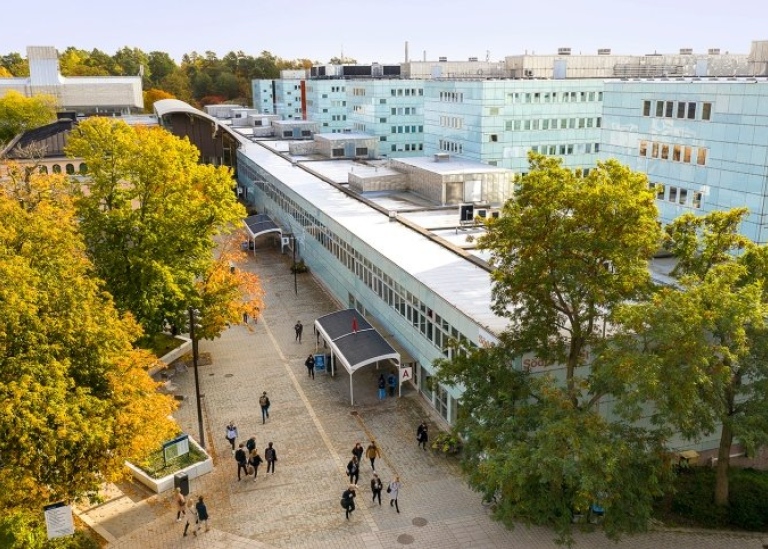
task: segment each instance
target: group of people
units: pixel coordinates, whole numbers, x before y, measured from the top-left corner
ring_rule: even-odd
[[[387,395],[387,386],[389,389],[389,396],[394,398],[397,385],[397,378],[394,373],[390,373],[385,380],[384,374],[380,374],[378,381],[378,398],[381,400],[385,399]]]
[[[277,454],[273,442],[269,442],[267,447],[264,451],[264,458],[262,458],[256,446],[256,437],[252,437],[244,443],[241,442],[233,455],[237,464],[237,471],[238,481],[241,481],[241,472],[247,477],[252,474],[254,483],[257,481],[258,469],[261,464],[266,462],[267,466],[266,474],[274,474],[275,470],[275,463],[277,460]]]
[[[342,494],[341,505],[345,510],[345,515],[347,519],[355,509],[355,499],[357,495],[361,461],[364,454],[369,459],[373,473],[370,483],[373,503],[377,501],[381,507],[381,493],[384,485],[375,470],[375,459],[381,456],[381,451],[373,439],[365,450],[358,441],[352,449],[352,457],[347,465],[346,471],[350,483],[348,487]],[[386,490],[390,498],[390,506],[394,507],[399,514],[398,496],[401,484],[399,476],[395,475]]]
[[[179,486],[175,491],[175,499],[177,507],[177,522],[181,521],[182,517],[186,517],[186,521],[183,533],[184,538],[188,535],[190,525],[194,525],[193,533],[196,537],[201,525],[205,524],[205,533],[210,530],[208,522],[209,518],[208,509],[201,494],[196,502],[191,499],[187,499]]]

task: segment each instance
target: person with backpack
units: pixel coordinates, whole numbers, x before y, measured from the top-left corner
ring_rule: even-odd
[[[351,484],[356,484],[359,479],[359,463],[357,457],[353,456],[351,460],[348,462],[346,470]]]
[[[255,437],[250,437],[246,443],[246,451],[247,451],[249,455],[256,447],[256,441]]]
[[[351,453],[357,458],[358,464],[361,462],[363,455],[364,451],[362,446],[360,442],[358,440],[353,448]]]
[[[226,438],[228,442],[229,442],[231,446],[232,452],[234,455],[235,449],[236,440],[238,436],[238,431],[233,421],[230,421],[226,428]]]
[[[380,450],[376,444],[375,440],[372,440],[365,452],[366,457],[370,460],[371,466],[373,471],[375,471],[375,459],[381,456]]]
[[[249,465],[253,468],[253,473],[254,477],[253,481],[256,482],[257,475],[258,471],[258,468],[263,461],[258,451],[255,447],[250,453]]]
[[[198,521],[194,534],[197,535],[201,523],[205,523],[205,532],[208,532],[210,530],[208,522],[209,516],[206,505],[205,505],[203,496],[201,495],[198,500],[195,506],[197,511]]]
[[[357,486],[354,484],[350,484],[347,490],[344,491],[341,498],[341,505],[345,510],[345,514],[347,521],[351,513],[355,510],[355,506],[354,499],[356,495]]]
[[[241,479],[241,469],[247,478],[248,474],[247,465],[248,457],[245,448],[245,443],[240,443],[238,448],[235,453],[235,457],[237,464],[238,468],[237,469],[238,481],[242,480]]]
[[[301,342],[303,330],[303,326],[300,320],[297,320],[297,321],[294,327],[295,333],[295,341]]]
[[[427,450],[426,445],[428,441],[428,428],[427,423],[423,421],[417,429],[417,437],[418,445],[422,447],[425,452]]]
[[[305,365],[307,369],[308,373],[308,377],[310,377],[314,380],[314,373],[315,361],[314,357],[311,353],[305,361]]]
[[[275,463],[277,460],[276,450],[273,447],[273,442],[269,442],[267,448],[265,449],[264,456],[267,463],[267,474],[271,472],[274,476],[275,468]]]
[[[269,408],[271,403],[265,390],[262,395],[259,399],[259,404],[261,408],[263,424],[265,424],[267,418],[269,418]]]

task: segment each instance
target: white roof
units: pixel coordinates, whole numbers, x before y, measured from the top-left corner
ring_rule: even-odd
[[[506,320],[495,315],[491,309],[491,282],[490,273],[426,237],[397,222],[390,222],[388,216],[347,195],[256,143],[246,143],[240,151],[256,163],[327,215],[412,276],[459,311],[492,333],[501,333],[507,325]]]
[[[507,169],[494,166],[468,159],[450,156],[448,160],[437,161],[431,156],[421,156],[419,157],[414,157],[394,158],[393,161],[399,162],[438,174],[446,175],[468,173],[498,173],[507,172],[512,173],[512,171]]]

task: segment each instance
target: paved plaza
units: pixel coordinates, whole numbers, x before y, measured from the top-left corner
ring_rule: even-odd
[[[557,548],[550,529],[520,526],[511,531],[492,521],[478,494],[469,489],[454,460],[418,448],[414,433],[421,419],[428,419],[433,436],[442,423],[429,412],[414,389],[404,387],[403,398],[377,399],[376,381],[381,371],[370,365],[354,375],[355,406],[349,404],[349,377],[343,369],[334,377],[322,372],[309,379],[303,360],[316,350],[312,324],[317,317],[340,309],[309,274],[298,274],[296,294],[288,257],[270,249],[259,249],[247,267],[259,274],[266,293],[266,309],[256,325],[231,327],[216,341],[200,341],[200,351],[211,356],[211,363],[199,368],[207,447],[215,462],[214,472],[190,482],[191,497],[204,494],[211,518],[211,532],[182,538],[183,522],[177,524],[171,492],[157,496],[130,482],[107,494],[107,502],[83,512],[83,518],[107,538],[111,549],[197,548],[386,549],[406,546],[437,549],[494,548]],[[613,543],[599,532],[577,535],[577,548],[657,549],[762,548],[761,536],[711,532],[659,531]],[[365,446],[374,438],[383,453],[375,465],[385,485],[395,473],[401,476],[400,514],[390,507],[386,493],[382,494],[383,506],[371,503],[371,467],[365,457],[361,469],[357,509],[348,521],[338,501],[347,484],[345,469],[355,441]],[[255,435],[261,455],[269,442],[274,442],[278,457],[275,475],[267,475],[263,464],[255,482],[249,477],[237,481],[237,468],[224,432],[228,421],[236,422],[242,442]],[[192,369],[173,376],[176,393],[185,396],[175,416],[185,431],[198,438]],[[270,418],[263,425],[258,398],[266,390],[271,398]],[[305,327],[301,344],[295,341],[293,326],[300,319]]]

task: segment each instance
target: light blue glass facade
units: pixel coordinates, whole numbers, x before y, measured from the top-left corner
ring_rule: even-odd
[[[378,136],[380,140],[380,151],[382,156],[396,157],[419,156],[424,154],[424,80],[348,80],[346,85],[349,110],[349,118],[354,132],[364,132]]]
[[[318,123],[320,133],[340,133],[352,127],[348,117],[346,90],[347,83],[344,79],[322,80],[306,80],[306,90],[307,118]]]
[[[681,79],[646,81],[606,81],[601,158],[614,158],[636,170],[648,174],[650,182],[661,184],[657,199],[662,223],[667,223],[686,212],[704,213],[744,206],[750,209],[749,217],[740,228],[740,232],[754,241],[763,244],[768,242],[766,198],[768,194],[768,81],[751,79]]]
[[[253,107],[263,114],[276,114],[274,106],[274,99],[273,80],[265,80],[252,80],[252,87]]]
[[[268,113],[280,115],[283,120],[302,119],[301,84],[303,80],[295,79],[280,79],[276,80],[252,80],[252,86],[254,102],[254,108],[259,108],[263,112],[269,109]]]
[[[561,157],[565,166],[573,168],[590,168],[594,166],[599,149],[603,93],[603,80],[581,79],[575,80],[428,80],[425,86],[425,154],[445,152],[520,172],[528,170],[527,154],[530,150]]]

